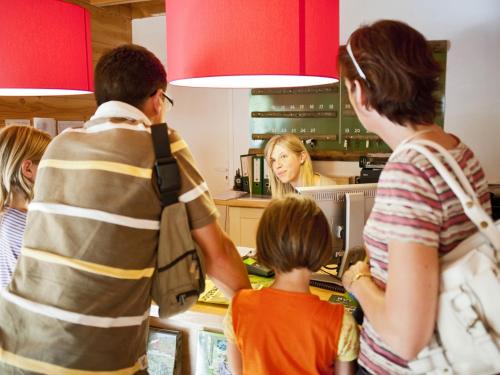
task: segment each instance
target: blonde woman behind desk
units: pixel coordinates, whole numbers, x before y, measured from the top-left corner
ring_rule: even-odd
[[[264,153],[266,161],[269,167],[269,178],[271,186],[272,198],[280,198],[289,193],[296,192],[295,187],[306,186],[331,185],[336,183],[334,180],[313,171],[311,157],[302,142],[297,136],[290,134],[285,134],[272,137],[268,142],[265,148]]]

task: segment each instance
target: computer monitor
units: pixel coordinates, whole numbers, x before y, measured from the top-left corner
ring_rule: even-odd
[[[323,211],[329,223],[332,232],[334,257],[331,263],[337,265],[337,276],[340,278],[345,270],[353,263],[364,258],[363,229],[374,203],[377,186],[377,183],[357,184],[302,187],[296,188],[300,194],[312,198]]]

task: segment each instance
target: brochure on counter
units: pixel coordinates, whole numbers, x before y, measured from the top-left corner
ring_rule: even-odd
[[[210,279],[206,279],[206,284],[205,290],[200,296],[198,302],[207,303],[227,305],[229,304],[229,301],[219,289],[215,285]],[[248,275],[253,289],[259,289],[270,286],[274,282],[274,278],[269,278],[253,275]]]

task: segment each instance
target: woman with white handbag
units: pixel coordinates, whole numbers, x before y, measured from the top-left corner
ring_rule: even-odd
[[[485,175],[474,153],[455,136],[446,132],[433,122],[440,104],[434,93],[437,88],[440,69],[425,38],[416,30],[399,21],[380,21],[368,26],[362,26],[351,35],[346,46],[340,48],[338,62],[353,109],[366,129],[376,134],[395,151],[380,176],[376,201],[364,231],[365,246],[369,259],[369,263],[359,262],[351,267],[343,276],[344,287],[357,298],[365,314],[361,337],[358,374],[412,374],[409,364],[430,341],[436,326],[439,288],[440,259],[477,230],[473,222],[465,215],[460,201],[426,156],[413,149],[403,149],[405,144],[422,140],[431,141],[445,149],[459,165],[477,198],[478,204],[488,213],[492,213]]]

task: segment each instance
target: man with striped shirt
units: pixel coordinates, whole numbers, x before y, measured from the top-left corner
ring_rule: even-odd
[[[95,76],[95,95],[99,108],[83,129],[68,130],[54,139],[40,163],[34,200],[29,207],[27,225],[21,256],[12,283],[0,294],[0,373],[36,372],[41,373],[88,374],[96,372],[111,374],[146,373],[147,363],[145,354],[149,315],[151,280],[155,264],[161,206],[153,174],[155,158],[149,126],[163,120],[166,73],[159,60],[150,52],[139,46],[127,45],[108,52],[97,64]],[[186,203],[192,234],[204,253],[207,273],[230,296],[238,289],[250,287],[246,271],[234,246],[218,225],[216,210],[206,184],[196,168],[186,144],[175,131],[169,131],[171,149],[179,165],[181,176],[180,200]]]

